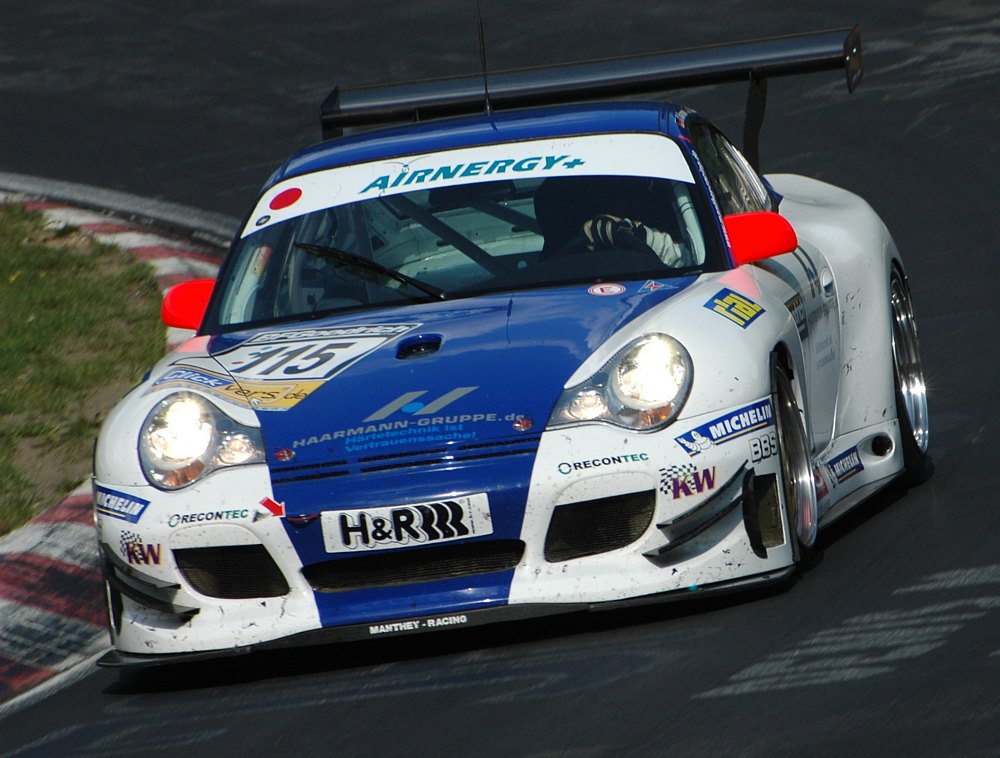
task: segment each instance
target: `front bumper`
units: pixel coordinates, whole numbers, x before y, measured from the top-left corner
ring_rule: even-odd
[[[116,651],[107,661],[137,662],[305,644],[312,640],[349,640],[569,612],[631,602],[648,602],[710,589],[732,589],[785,576],[794,562],[778,497],[778,456],[753,459],[746,439],[720,444],[693,455],[675,442],[685,427],[679,424],[665,433],[638,435],[603,425],[543,433],[534,459],[518,531],[437,546],[415,546],[350,556],[303,552],[295,542],[311,528],[318,535],[322,527],[319,517],[301,527],[257,504],[273,497],[269,472],[262,466],[220,471],[184,493],[161,493],[149,487],[118,487],[122,501],[98,516],[98,532],[105,558],[112,636]],[[384,584],[344,585],[346,574],[365,580],[368,567]],[[129,500],[148,503],[132,521]]]

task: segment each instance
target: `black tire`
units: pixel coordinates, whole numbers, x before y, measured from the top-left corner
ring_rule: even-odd
[[[920,357],[917,331],[909,288],[903,275],[894,268],[890,278],[890,299],[893,367],[896,407],[899,424],[904,463],[904,470],[901,478],[903,485],[910,486],[924,481],[930,473],[929,448],[929,417],[925,383]]]
[[[815,543],[818,523],[818,509],[815,483],[804,423],[788,374],[781,366],[777,365],[773,371],[772,380],[781,470],[781,483],[784,506],[795,562],[799,563],[809,556]]]

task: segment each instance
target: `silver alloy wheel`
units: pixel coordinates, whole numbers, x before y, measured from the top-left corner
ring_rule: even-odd
[[[803,421],[798,408],[789,378],[779,367],[774,370],[774,381],[776,405],[776,416],[782,476],[782,488],[788,514],[789,526],[795,533],[795,556],[797,561],[802,551],[811,548],[817,536],[818,508],[815,485]]]
[[[892,313],[892,348],[897,386],[902,405],[899,410],[905,414],[916,449],[922,455],[927,454],[929,439],[929,417],[925,382],[920,359],[916,326],[909,290],[898,274],[894,272],[891,279],[890,294]]]

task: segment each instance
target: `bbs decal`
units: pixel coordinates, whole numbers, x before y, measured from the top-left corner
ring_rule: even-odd
[[[751,461],[755,463],[765,460],[777,454],[778,450],[776,433],[772,432],[752,438],[748,442]]]

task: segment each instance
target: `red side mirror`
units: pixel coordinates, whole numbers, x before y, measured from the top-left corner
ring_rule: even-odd
[[[163,301],[161,311],[161,319],[166,326],[197,330],[202,322],[210,298],[214,287],[215,279],[198,279],[181,283],[171,288],[166,294]]]
[[[747,213],[727,215],[723,219],[734,263],[738,266],[760,260],[792,252],[798,247],[798,239],[791,225],[784,217],[774,212],[752,212]]]

